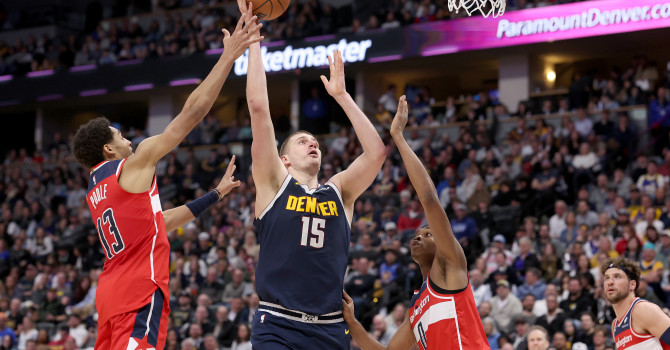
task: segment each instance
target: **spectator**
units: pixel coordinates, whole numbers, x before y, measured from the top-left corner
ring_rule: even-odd
[[[518,298],[522,299],[528,294],[532,295],[537,299],[543,299],[545,293],[546,285],[542,279],[542,272],[538,267],[527,268],[525,275],[524,283],[518,287],[516,294]]]
[[[398,106],[397,89],[395,83],[388,86],[387,91],[379,98],[378,103],[382,105],[391,115],[395,115]]]
[[[491,315],[500,329],[509,330],[512,325],[512,317],[522,312],[522,307],[521,303],[517,297],[510,293],[510,285],[508,281],[504,280],[499,280],[496,284],[496,296],[491,301]]]
[[[560,303],[560,308],[566,312],[569,317],[576,320],[581,312],[593,312],[597,310],[597,307],[595,301],[591,296],[586,294],[579,278],[577,277],[570,277],[568,287],[569,294],[567,299]]]
[[[249,288],[248,282],[244,282],[244,272],[240,269],[235,269],[233,275],[233,279],[232,283],[228,283],[225,288],[222,295],[222,299],[224,303],[230,303],[233,298],[241,298],[244,294]]]
[[[252,345],[250,341],[250,332],[249,327],[245,324],[239,324],[237,330],[237,336],[234,342],[232,343],[231,350],[252,350]]]
[[[220,346],[227,348],[231,347],[236,335],[236,325],[233,321],[229,320],[229,309],[225,306],[219,306],[216,313],[216,323],[214,326],[213,334]]]

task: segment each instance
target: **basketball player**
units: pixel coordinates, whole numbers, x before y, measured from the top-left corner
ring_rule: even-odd
[[[316,138],[308,132],[300,131],[292,134],[283,143],[278,154],[269,108],[265,74],[259,44],[253,43],[249,50],[249,66],[247,78],[247,95],[253,136],[252,147],[252,171],[256,188],[256,226],[260,241],[260,253],[256,274],[256,286],[261,302],[253,322],[251,341],[255,349],[348,349],[349,341],[342,315],[341,295],[350,242],[350,226],[355,199],[371,185],[380,170],[385,158],[385,147],[373,125],[346,91],[343,59],[337,50],[329,58],[330,78],[321,77],[327,91],[345,111],[365,151],[345,170],[333,176],[323,185],[319,185],[318,176],[321,164],[321,152]],[[237,0],[243,14],[248,8],[244,0]]]
[[[100,276],[96,296],[96,306],[99,316],[96,349],[162,349],[166,341],[169,306],[168,280],[170,248],[166,233],[183,225],[213,204],[239,183],[233,180],[234,158],[217,189],[183,206],[162,212],[156,181],[155,166],[159,159],[179,145],[182,140],[206,115],[216,98],[234,62],[252,42],[261,40],[257,34],[262,26],[254,24],[242,30],[244,19],[252,17],[249,10],[239,21],[232,36],[224,29],[224,52],[208,76],[190,96],[180,114],[168,125],[163,133],[144,140],[133,154],[130,141],[122,137],[120,131],[111,127],[107,118],[97,118],[81,126],[75,135],[73,145],[75,158],[84,166],[91,169],[87,199],[91,214],[107,258]]]
[[[463,250],[453,234],[449,221],[441,204],[432,181],[424,166],[409,146],[403,135],[403,130],[408,120],[408,109],[406,100],[402,96],[390,131],[405,164],[409,178],[425,211],[428,225],[417,230],[415,237],[411,242],[411,256],[419,265],[424,281],[420,289],[412,298],[406,319],[385,347],[372,338],[354,317],[354,307],[352,299],[345,293],[343,299],[344,317],[351,330],[351,335],[362,349],[411,349],[417,342],[420,349],[490,349],[478,312],[471,287],[468,280],[466,259]]]
[[[616,314],[616,318],[612,325],[612,331],[617,350],[630,349],[644,349],[653,350],[670,349],[670,319],[657,305],[635,296],[635,291],[639,284],[640,274],[639,263],[620,257],[615,259],[609,259],[601,267],[601,272],[603,276],[605,297],[611,304]]]

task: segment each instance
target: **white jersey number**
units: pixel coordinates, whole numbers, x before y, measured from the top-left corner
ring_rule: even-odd
[[[322,218],[315,218],[303,216],[302,218],[303,226],[302,224],[301,246],[310,246],[314,248],[323,248],[324,242],[324,233],[323,229],[325,229],[326,220]]]

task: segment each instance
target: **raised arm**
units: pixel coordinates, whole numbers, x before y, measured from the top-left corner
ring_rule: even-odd
[[[439,281],[440,276],[444,276],[443,267],[447,269],[446,286],[440,286],[452,290],[467,287],[467,264],[463,250],[453,233],[447,216],[439,200],[436,190],[428,173],[420,160],[412,150],[403,136],[403,132],[407,122],[408,116],[407,102],[404,95],[400,99],[397,113],[393,121],[390,132],[402,158],[410,180],[424,209],[428,223],[436,245],[437,251],[431,270],[431,278]]]
[[[370,335],[354,316],[354,305],[353,301],[347,293],[343,291],[343,312],[344,318],[349,328],[352,337],[362,350],[382,350],[386,349],[391,350],[408,350],[417,342],[411,328],[410,324],[406,316],[404,321],[390,340],[387,347],[380,343]]]
[[[278,154],[274,130],[270,113],[265,70],[263,65],[259,41],[249,45],[247,81],[246,94],[251,121],[251,125],[253,137],[251,149],[252,159],[252,172],[257,189],[256,196],[256,218],[267,207],[279,189],[288,172],[280,159]],[[238,0],[238,6],[242,13],[247,13],[251,7],[243,0]]]
[[[224,37],[223,41],[224,51],[214,67],[202,83],[191,93],[179,115],[167,126],[163,133],[149,138],[140,143],[135,153],[125,163],[123,172],[120,181],[121,187],[130,192],[143,192],[150,188],[157,161],[179,145],[185,137],[208,113],[217,97],[223,85],[236,58],[240,56],[250,44],[259,42],[262,38],[258,34],[262,24],[255,24],[255,16],[251,17],[251,10],[241,16],[233,35],[223,28]],[[241,28],[247,17],[252,19],[251,25],[246,28]]]
[[[335,50],[332,59],[329,55],[330,81],[322,74],[321,79],[326,89],[342,108],[351,122],[355,132],[363,148],[364,153],[357,158],[347,169],[334,176],[331,180],[341,191],[345,208],[350,219],[352,217],[354,201],[370,186],[378,174],[386,158],[386,149],[378,133],[368,118],[356,104],[352,97],[347,93],[345,84],[344,66],[340,51]]]
[[[235,161],[235,156],[233,156],[221,181],[217,186],[215,191],[209,193],[189,203],[163,212],[166,232],[169,232],[183,226],[192,220],[201,212],[207,209],[217,201],[219,201],[234,188],[240,186],[240,181],[234,179],[234,172],[236,168]]]

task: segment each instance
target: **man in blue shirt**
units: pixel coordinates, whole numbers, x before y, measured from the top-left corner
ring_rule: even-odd
[[[477,230],[476,222],[471,218],[466,216],[466,206],[461,203],[455,203],[454,207],[456,215],[456,218],[451,220],[452,230],[457,240],[463,244],[465,240],[466,241],[471,241],[475,239],[478,231]]]
[[[15,332],[11,328],[7,326],[8,317],[7,316],[4,312],[0,312],[0,339],[4,338],[5,335],[9,335],[12,337],[13,343],[16,343],[16,336]]]
[[[538,268],[532,267],[527,270],[525,276],[525,280],[523,284],[518,287],[516,295],[521,300],[525,295],[530,294],[534,295],[537,300],[543,300],[545,297],[545,292],[546,286],[545,282],[541,280],[542,272]]]

